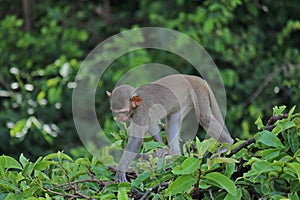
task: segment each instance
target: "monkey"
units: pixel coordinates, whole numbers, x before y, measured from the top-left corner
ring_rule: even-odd
[[[131,122],[128,131],[128,143],[120,159],[115,178],[119,182],[127,182],[125,173],[131,163],[136,157],[142,145],[143,139],[148,132],[155,141],[163,143],[163,140],[160,134],[160,128],[157,123],[160,119],[165,119],[166,123],[166,137],[169,148],[167,154],[172,156],[181,154],[180,145],[180,132],[182,120],[193,109],[194,109],[199,122],[208,134],[217,140],[221,143],[227,143],[229,148],[234,142],[226,126],[219,107],[214,95],[207,82],[203,79],[197,76],[177,74],[164,77],[158,80],[142,86],[135,88],[129,85],[121,85],[115,88],[112,92],[106,91],[110,104],[110,110],[119,122]],[[167,153],[163,150],[158,155],[163,156]]]

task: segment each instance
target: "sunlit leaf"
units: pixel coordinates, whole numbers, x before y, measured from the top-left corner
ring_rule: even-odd
[[[296,124],[292,121],[291,121],[288,119],[284,119],[279,121],[278,120],[278,124],[277,122],[276,125],[274,129],[273,128],[272,133],[276,134],[280,134],[279,133],[291,128],[296,126]]]
[[[265,128],[265,125],[263,123],[261,118],[259,117],[255,122],[255,123],[257,126],[258,130],[261,130]]]
[[[182,175],[184,176],[179,176],[175,181],[171,183],[166,191],[167,194],[175,195],[176,194],[184,192],[182,191],[187,191],[189,189],[195,184],[197,180],[194,176],[190,175]]]
[[[9,156],[3,155],[1,156],[0,157],[0,164],[6,169],[22,169],[22,167],[18,161],[17,161],[13,158]]]
[[[26,119],[22,119],[18,121],[15,125],[10,131],[11,138],[12,137],[22,137],[27,134],[29,127],[30,129],[31,124],[31,120]]]
[[[286,106],[278,106],[280,107],[276,106],[273,108],[273,116],[277,116],[281,115],[286,108]]]
[[[257,143],[259,142],[264,144],[268,146],[276,147],[277,148],[282,148],[280,149],[284,148],[284,145],[283,145],[278,137],[276,137],[276,135],[268,131],[264,130],[265,131],[260,132],[254,136],[255,138]]]
[[[144,172],[144,173],[140,175],[131,183],[132,187],[138,187],[142,182],[150,177],[151,173],[149,172]]]
[[[128,198],[127,191],[125,187],[120,187],[118,190],[118,197],[117,195],[118,199],[119,200],[128,200]]]
[[[173,174],[178,174],[176,175],[183,174],[190,174],[197,170],[200,164],[200,160],[198,158],[192,157],[188,157],[190,158],[185,159],[183,163],[182,162],[181,166],[176,166],[172,171]]]
[[[144,150],[147,151],[162,147],[166,146],[162,143],[158,142],[154,142],[150,141],[152,142],[145,142],[144,145]]]
[[[211,181],[216,186],[226,190],[229,193],[234,196],[236,195],[236,187],[234,182],[227,177],[220,173],[216,172],[212,172],[207,174],[203,177]]]
[[[47,160],[58,159],[58,154],[62,155],[61,156],[61,159],[65,159],[71,161],[72,161],[72,158],[66,154],[59,152],[61,153],[53,153],[46,156],[42,159],[43,161]]]

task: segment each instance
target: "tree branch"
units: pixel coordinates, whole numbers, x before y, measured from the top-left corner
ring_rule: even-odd
[[[248,146],[253,143],[255,143],[255,138],[251,138],[249,139],[235,148],[235,149],[232,150],[230,154],[225,157],[230,157],[238,152],[243,148]]]

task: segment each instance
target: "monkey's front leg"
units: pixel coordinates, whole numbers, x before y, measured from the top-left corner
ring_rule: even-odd
[[[177,155],[181,154],[180,150],[180,146],[179,139],[180,141],[180,136],[181,120],[182,122],[181,115],[181,111],[178,111],[174,113],[169,114],[167,118],[167,126],[166,135],[168,142],[169,148],[170,146],[169,154],[172,155]]]
[[[121,182],[127,182],[126,176],[126,172],[129,167],[130,164],[136,157],[142,144],[143,138],[142,138],[131,136],[130,135],[128,143],[123,153],[118,166],[115,178],[116,181]]]

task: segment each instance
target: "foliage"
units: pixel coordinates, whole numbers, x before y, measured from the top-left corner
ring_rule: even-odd
[[[70,150],[70,148],[80,145],[73,123],[70,100],[74,77],[82,60],[97,44],[113,34],[133,27],[158,26],[177,30],[192,37],[207,50],[220,69],[227,90],[228,104],[228,126],[234,136],[248,139],[255,128],[249,121],[265,116],[273,105],[298,105],[299,87],[299,18],[298,11],[300,7],[298,0],[273,2],[269,0],[261,2],[247,0],[219,1],[212,0],[200,1],[187,1],[183,0],[169,1],[148,0],[125,2],[118,2],[111,0],[101,2],[93,1],[80,1],[73,3],[64,0],[58,2],[48,1],[32,3],[29,7],[6,0],[0,0],[0,7],[0,96],[1,100],[0,109],[0,151],[17,156],[21,152],[30,157],[37,157],[42,154],[60,149]],[[123,73],[138,65],[151,62],[165,64],[173,67],[180,72],[191,74],[195,73],[188,62],[169,52],[141,50],[119,57],[103,76],[103,82],[99,83],[101,90],[111,90],[116,82]],[[97,110],[101,123],[106,123],[106,130],[116,127],[107,121],[107,100],[103,92],[99,92],[96,98]],[[13,147],[18,144],[18,149]]]
[[[127,199],[126,193],[131,192],[131,187],[138,188],[136,195],[141,193],[150,195],[154,199],[173,197],[177,199],[190,198],[194,195],[206,199],[231,199],[248,198],[299,199],[299,114],[290,114],[270,126],[262,120],[271,115],[270,108],[276,105],[299,106],[300,87],[299,16],[300,5],[298,0],[260,1],[242,0],[205,0],[201,1],[177,0],[170,1],[150,0],[117,1],[113,0],[71,2],[66,0],[56,1],[20,1],[13,3],[8,0],[0,0],[0,154],[5,154],[0,159],[0,198],[15,199],[53,198],[60,199],[74,195],[79,198],[91,197],[107,199],[112,198]],[[89,156],[78,137],[73,123],[71,92],[76,85],[74,78],[84,57],[99,43],[112,35],[131,28],[144,26],[163,27],[173,29],[192,37],[207,50],[219,68],[227,90],[228,110],[227,125],[233,136],[241,139],[236,145],[241,144],[245,138],[253,137],[256,128],[252,121],[259,118],[255,123],[260,131],[255,135],[256,143],[230,157],[207,157],[206,150],[213,148],[211,140],[198,141],[189,145],[196,146],[197,152],[189,152],[194,148],[186,144],[184,156],[169,166],[169,170],[163,170],[165,161],[150,157],[149,162],[138,162],[137,165],[144,170],[130,185],[126,183],[120,184],[112,183],[113,174],[99,161],[82,158]],[[117,59],[104,74],[98,86],[102,91],[111,90],[124,73],[136,66],[152,62],[164,64],[172,67],[181,73],[196,74],[192,66],[183,59],[169,52],[155,50],[141,49],[124,55]],[[115,164],[114,157],[109,154],[114,148],[122,148],[126,142],[126,133],[122,132],[116,133],[117,127],[108,113],[108,102],[104,93],[98,92],[95,98],[98,117],[106,135],[114,143],[109,147],[104,147],[100,153],[105,164]],[[162,145],[153,142],[147,137],[143,152],[150,153]],[[285,107],[274,108],[274,116],[280,116]],[[78,110],[88,114],[84,102]],[[62,152],[50,154],[62,149],[71,155],[72,159]],[[117,47],[127,41],[116,41],[112,45]],[[85,116],[84,120],[89,128],[89,116]]]
[[[299,17],[298,12],[300,5],[297,0],[273,2],[269,0],[261,2],[248,0],[218,1],[213,0],[199,1],[178,0],[170,1],[147,0],[118,2],[113,0],[78,2],[74,3],[64,0],[58,2],[48,1],[39,2],[32,0],[28,8],[19,2],[12,5],[9,0],[0,0],[0,75],[0,151],[17,157],[21,151],[30,158],[36,158],[40,155],[63,149],[77,153],[71,149],[80,145],[73,123],[71,108],[71,94],[75,75],[82,60],[97,44],[113,34],[133,27],[158,26],[177,30],[190,36],[202,45],[210,54],[220,70],[227,90],[228,104],[228,126],[234,136],[248,139],[255,128],[250,122],[257,118],[270,115],[268,112],[273,105],[298,105],[299,87]],[[99,83],[100,90],[111,90],[118,79],[128,70],[138,65],[153,62],[168,65],[182,73],[194,74],[193,67],[183,59],[168,52],[158,51],[140,50],[123,55],[113,63],[103,76],[103,82]],[[107,97],[100,92],[95,99],[100,123],[105,125],[106,130],[116,129],[107,113]],[[88,127],[89,120],[88,115],[85,119]]]
[[[149,168],[137,176],[132,171],[126,175],[134,180],[130,183],[116,183],[112,180],[114,176],[113,168],[106,166],[96,159],[81,158],[74,160],[67,155],[61,152],[51,154],[39,158],[34,162],[30,162],[22,153],[18,160],[4,155],[0,157],[0,183],[1,199],[66,199],[70,198],[85,199],[129,199],[129,195],[139,199],[150,197],[154,199],[190,199],[194,198],[211,199],[299,199],[300,191],[300,152],[299,148],[300,142],[300,113],[294,113],[294,106],[283,119],[272,121],[275,125],[271,131],[267,131],[261,120],[257,120],[256,124],[260,130],[255,136],[256,142],[244,148],[231,156],[221,157],[216,151],[216,143],[212,139],[201,141],[197,140],[190,146],[195,146],[194,151],[187,147],[183,156],[172,162],[168,167],[159,168],[160,158],[151,158],[147,161],[137,162]],[[282,116],[285,106],[274,107],[274,116]],[[245,141],[241,140],[234,144],[232,150]],[[148,149],[150,153],[159,146],[154,145],[153,149]],[[210,151],[214,155],[206,155]],[[169,159],[165,158],[163,162]]]
[[[54,20],[41,24],[40,28],[38,32],[24,33],[20,31],[23,21],[12,15],[9,15],[0,21],[0,40],[1,58],[0,64],[2,66],[0,80],[1,86],[0,95],[1,101],[0,122],[2,127],[0,131],[1,143],[0,151],[12,154],[19,154],[16,145],[27,155],[36,157],[41,154],[49,152],[56,144],[56,148],[61,147],[69,138],[73,139],[69,136],[74,134],[74,131],[67,131],[67,129],[73,126],[68,119],[64,119],[64,116],[71,116],[71,102],[65,100],[71,98],[71,93],[74,86],[74,77],[79,65],[77,58],[83,54],[79,47],[79,43],[87,40],[87,32],[73,28],[69,29],[64,29]],[[54,139],[56,137],[62,137],[65,141],[61,143]],[[60,129],[65,130],[62,136]]]

